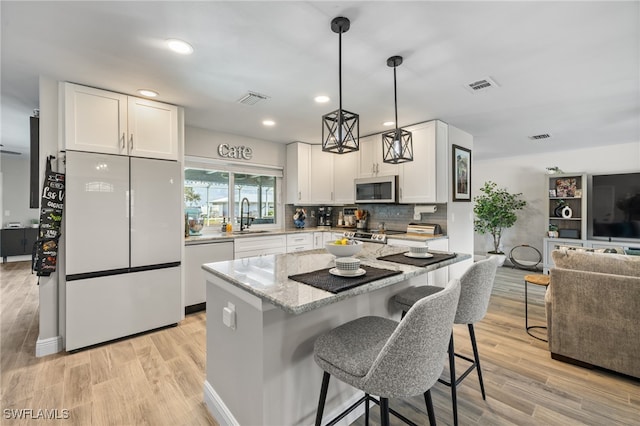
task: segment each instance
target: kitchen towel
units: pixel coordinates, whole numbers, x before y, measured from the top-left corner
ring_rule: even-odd
[[[379,260],[387,261],[421,267],[425,267],[446,260],[456,257],[456,253],[432,253],[433,257],[421,259],[419,258],[413,258],[405,256],[403,252],[398,254],[388,255],[376,258]]]
[[[345,277],[335,276],[329,273],[330,268],[289,276],[289,279],[303,283],[333,293],[337,293],[377,280],[400,274],[402,271],[377,268],[361,264],[361,268],[365,270],[367,274],[356,277]]]

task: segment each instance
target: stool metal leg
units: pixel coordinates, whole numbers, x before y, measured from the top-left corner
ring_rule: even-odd
[[[429,422],[430,426],[435,426],[436,422],[434,410],[432,400],[430,389],[424,393],[424,397],[427,410],[428,414]]]
[[[380,410],[381,422],[381,426],[389,426],[389,410],[388,399],[386,398],[380,398]]]
[[[323,379],[321,387],[321,392],[316,417],[315,426],[321,426],[322,417],[327,394],[330,377],[330,373],[324,372]]]
[[[370,396],[369,394],[365,394],[365,426],[369,426],[369,408]]]
[[[486,400],[486,397],[484,388],[482,375],[479,356],[476,341],[474,329],[473,324],[468,324],[468,326],[474,355],[475,363],[479,380],[483,400]]]
[[[454,344],[453,331],[450,338],[450,340],[448,353],[449,359],[450,377],[453,413],[454,426],[458,426],[457,398],[457,389],[455,369],[455,357]]]

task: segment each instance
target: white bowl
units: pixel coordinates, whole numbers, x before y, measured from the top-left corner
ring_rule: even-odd
[[[353,244],[343,245],[338,245],[333,242],[329,242],[325,244],[325,247],[328,252],[338,257],[348,257],[353,256],[360,252],[363,246],[363,243],[359,241],[353,241]]]

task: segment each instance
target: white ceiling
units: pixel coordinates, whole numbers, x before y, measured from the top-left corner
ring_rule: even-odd
[[[346,15],[351,21],[351,29],[343,35],[343,108],[360,114],[360,135],[386,130],[381,123],[393,119],[393,70],[386,65],[387,57],[401,54],[405,61],[397,70],[399,125],[405,125],[437,118],[475,135],[475,158],[524,154],[640,141],[640,5],[639,1],[485,2],[375,1],[371,2],[229,1],[170,2],[162,1],[122,2],[1,1],[2,36],[1,45],[2,133],[3,149],[28,152],[28,118],[38,106],[38,75],[133,94],[142,87],[159,91],[159,100],[184,106],[187,125],[283,143],[299,141],[321,143],[321,115],[338,108],[338,36],[329,29],[332,18]],[[167,51],[162,41],[173,37],[189,41],[196,50],[191,56],[180,56]],[[487,77],[494,79],[500,87],[472,95],[463,85]],[[272,97],[254,106],[237,104],[237,100],[249,90]],[[329,104],[315,104],[312,99],[320,93],[332,96]],[[528,136],[547,132],[553,137],[544,141],[531,141]],[[267,117],[277,121],[276,127],[266,128],[260,123]]]

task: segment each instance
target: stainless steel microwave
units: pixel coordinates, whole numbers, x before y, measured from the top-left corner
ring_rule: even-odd
[[[382,176],[367,178],[358,178],[354,180],[355,186],[355,203],[397,203],[397,194],[398,176],[394,175],[389,176]]]

